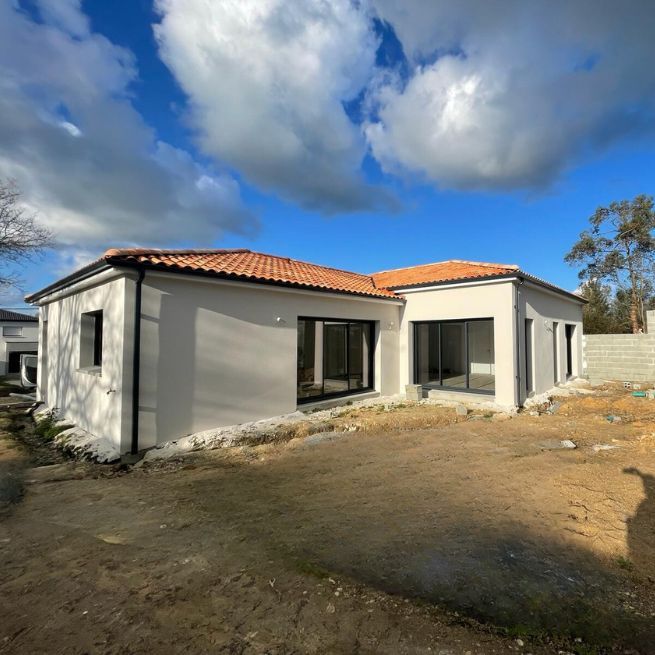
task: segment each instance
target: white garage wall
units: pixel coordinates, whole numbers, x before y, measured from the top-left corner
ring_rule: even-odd
[[[397,302],[225,281],[197,277],[147,272],[143,287],[140,413],[140,448],[146,447],[202,430],[275,416],[296,410],[297,360],[297,320],[298,316],[376,320],[375,389],[384,395],[398,392],[398,340],[399,306]]]

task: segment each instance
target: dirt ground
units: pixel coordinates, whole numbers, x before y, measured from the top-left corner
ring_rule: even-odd
[[[267,445],[195,453],[176,460],[137,468],[68,463],[30,468],[26,454],[13,469],[22,471],[25,495],[10,502],[0,520],[0,653],[361,653],[438,653],[655,653],[655,401],[634,398],[620,389],[597,394],[563,400],[556,413],[497,420],[480,413],[458,418],[453,410],[433,406],[355,409],[324,426],[329,431]],[[15,431],[15,438],[44,461],[42,453],[29,438],[29,428]],[[577,449],[551,449],[563,439],[574,440]],[[0,461],[16,451],[0,444]]]

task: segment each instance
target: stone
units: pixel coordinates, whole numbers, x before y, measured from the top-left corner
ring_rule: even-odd
[[[560,401],[555,401],[550,405],[546,411],[546,413],[551,414],[551,415],[557,413],[557,411],[561,408],[562,404]]]
[[[572,441],[567,439],[563,440],[549,439],[539,443],[539,447],[543,450],[575,449],[578,446]]]
[[[459,416],[467,416],[469,411],[465,406],[461,404],[457,404],[455,407],[456,413]]]
[[[416,384],[410,384],[405,387],[407,401],[408,400],[417,402],[423,399],[423,390],[422,385]]]
[[[596,452],[611,450],[618,448],[619,446],[615,445],[605,444],[597,444],[592,446],[592,451],[598,453]]]

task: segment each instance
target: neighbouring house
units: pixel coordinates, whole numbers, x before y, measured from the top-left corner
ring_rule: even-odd
[[[521,271],[517,266],[453,260],[366,275],[245,250],[179,250],[111,249],[94,263],[26,298],[40,307],[39,399],[91,434],[109,438],[121,452],[143,449],[199,431],[271,417],[345,397],[360,398],[401,394],[407,384],[421,384],[425,394],[493,401],[501,406],[520,406],[529,395],[538,394],[581,373],[582,298]]]
[[[37,354],[38,349],[39,319],[35,316],[30,315],[4,309],[0,309],[0,376],[18,376],[20,372],[20,355],[25,354]]]

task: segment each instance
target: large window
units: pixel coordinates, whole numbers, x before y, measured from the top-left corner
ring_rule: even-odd
[[[495,393],[494,331],[493,319],[476,319],[471,320],[414,323],[414,352],[415,358],[414,377],[415,383],[431,388],[443,388],[473,391],[480,393]]]
[[[23,326],[2,326],[2,336],[9,337],[22,337],[23,333]]]
[[[297,394],[299,402],[306,402],[323,397],[330,397],[363,391],[372,388],[373,372],[373,349],[372,344],[373,326],[371,322],[309,318],[298,318],[298,349]]]

